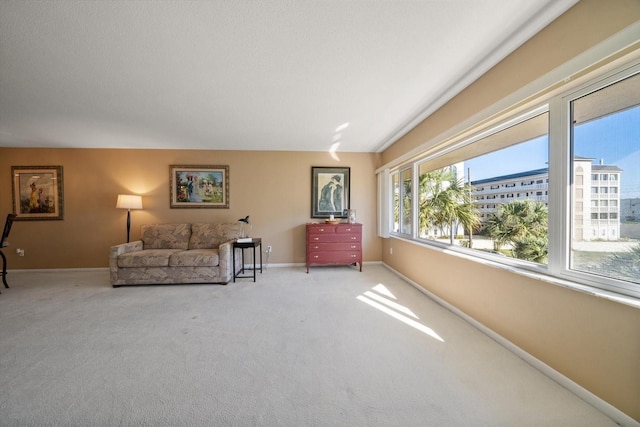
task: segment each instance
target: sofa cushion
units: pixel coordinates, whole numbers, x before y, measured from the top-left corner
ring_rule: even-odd
[[[181,249],[150,249],[148,250],[136,251],[118,255],[117,262],[118,267],[123,268],[150,267],[165,267],[169,266],[169,261],[171,256],[176,253],[183,252]]]
[[[182,251],[172,254],[169,260],[169,267],[215,267],[219,265],[219,258],[218,249],[196,249],[192,250]]]
[[[196,223],[191,226],[192,233],[189,243],[189,249],[217,249],[221,243],[233,240],[241,237],[242,227],[240,223],[219,224],[201,223]]]
[[[144,249],[179,249],[186,250],[189,244],[189,240],[191,236],[191,224],[153,224],[151,225],[143,225],[141,228],[141,240],[143,241]]]

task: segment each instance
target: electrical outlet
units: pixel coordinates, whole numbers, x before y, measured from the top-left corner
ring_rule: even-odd
[[[272,251],[272,246],[270,245],[268,246],[267,247],[267,248],[265,252],[267,253],[271,253]]]
[[[393,248],[390,248],[390,254],[393,255]]]
[[[24,249],[22,249],[18,248],[17,250],[16,248],[16,254],[17,252],[18,256],[24,256],[25,254],[25,253]]]

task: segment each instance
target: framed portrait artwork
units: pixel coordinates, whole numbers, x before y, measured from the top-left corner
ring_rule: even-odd
[[[170,165],[170,208],[229,208],[229,166],[211,165]]]
[[[16,220],[63,220],[63,166],[11,166],[12,182],[13,210],[16,215]]]
[[[312,204],[311,218],[329,218],[333,215],[334,218],[347,218],[347,211],[350,207],[350,167],[319,167],[313,166],[312,171],[311,206]]]

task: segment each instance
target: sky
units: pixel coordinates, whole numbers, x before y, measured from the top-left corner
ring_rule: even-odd
[[[620,184],[620,199],[640,197],[640,105],[630,109],[579,125],[574,130],[574,152],[576,156],[594,158],[597,165],[603,158],[604,164],[615,165],[622,169]],[[496,152],[487,154],[464,162],[465,174],[470,167],[472,181],[548,167],[548,139],[546,135]]]

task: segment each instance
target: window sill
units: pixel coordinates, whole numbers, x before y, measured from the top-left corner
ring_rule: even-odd
[[[467,250],[442,246],[392,235],[389,237],[411,243],[418,246],[443,253],[491,267],[507,271],[522,276],[569,289],[629,306],[640,309],[640,299],[631,296],[620,294],[614,292],[601,289],[574,281],[556,277],[540,271],[534,271],[535,265],[531,270],[518,266],[506,264],[490,258],[489,256],[485,257],[470,253]]]

